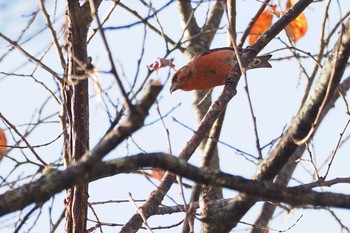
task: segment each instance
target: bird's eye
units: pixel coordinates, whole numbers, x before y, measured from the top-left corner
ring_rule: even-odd
[[[192,75],[192,71],[190,67],[188,66],[184,66],[179,73],[180,74],[182,74],[178,76],[181,76],[177,78],[179,79],[189,79]]]
[[[172,82],[176,82],[178,79],[178,73],[175,73],[172,78]]]

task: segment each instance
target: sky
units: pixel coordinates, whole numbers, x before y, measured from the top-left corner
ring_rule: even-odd
[[[57,82],[46,72],[38,68],[17,50],[8,53],[8,43],[0,38],[0,72],[23,74],[32,74],[36,77],[5,75],[0,73],[0,111],[22,134],[33,127],[30,123],[48,117],[42,125],[34,128],[27,139],[33,145],[40,145],[55,140],[62,131],[58,122],[57,113],[60,107],[47,90],[57,91]],[[247,77],[257,123],[261,145],[265,145],[280,136],[293,119],[299,107],[306,83],[306,76],[302,75],[296,59],[277,59],[292,54],[285,50],[274,52],[284,46],[281,41],[288,42],[285,33],[281,32],[261,53],[273,53],[272,69],[253,70],[248,72]],[[146,30],[142,24],[124,29],[105,31],[118,72],[126,86],[138,75],[136,85],[140,85],[147,73],[147,66],[166,54],[164,40],[150,30]],[[41,56],[45,53],[43,61],[59,74],[64,73],[57,59],[57,53],[53,47],[47,50],[51,42],[51,36],[48,30],[44,30],[46,22],[40,11],[19,40],[20,33],[26,28],[32,12],[38,11],[38,1],[10,1],[0,0],[0,31],[12,39],[23,42],[22,47],[34,55]],[[177,91],[170,95],[169,90],[168,72],[172,72],[166,68],[152,74],[150,78],[166,84],[158,99],[160,112],[165,117],[164,122],[169,134],[173,154],[177,156],[194,132],[178,124],[173,118],[195,131],[196,127],[192,109],[193,93]],[[101,138],[110,125],[108,111],[113,115],[115,111],[110,102],[121,105],[119,91],[113,76],[105,73],[110,69],[99,33],[90,42],[88,51],[97,69],[101,86],[107,90],[109,99],[103,95],[104,102],[99,101],[91,80],[90,85],[91,98],[90,103],[90,144],[92,148]],[[246,84],[241,80],[237,89],[238,93],[229,104],[221,138],[221,141],[248,153],[256,155],[255,139],[249,106],[244,88]],[[145,199],[154,188],[153,184],[140,175],[134,174],[120,174],[90,184],[90,202],[108,200],[127,200],[130,192],[135,199]],[[169,152],[167,135],[155,107],[153,107],[144,127],[106,157],[105,160],[112,159],[143,152]],[[340,226],[328,212],[309,209],[294,209],[288,213],[278,208],[275,220],[271,222],[270,228],[283,231],[291,227],[287,232],[340,232]],[[318,166],[332,152],[345,125],[349,118],[343,101],[338,101],[320,127],[312,143],[312,149]],[[320,23],[324,13],[325,1],[312,4],[305,12],[308,22],[308,33],[295,44],[298,48],[314,54],[319,50]],[[256,165],[227,146],[220,144],[219,149],[222,171],[249,178],[255,174]],[[122,204],[96,205],[95,210],[103,222],[125,223],[135,212],[133,205],[127,202]],[[180,21],[174,4],[157,14],[166,34],[175,41],[179,40],[182,32]],[[47,216],[51,204],[54,221],[63,210],[64,193],[62,192],[44,206],[41,216],[32,232],[48,232],[49,221]],[[237,2],[237,31],[242,32],[259,6],[258,2],[250,0]],[[349,177],[347,166],[350,162],[347,153],[350,146],[347,141],[339,150],[328,178]],[[137,21],[135,17],[118,6],[105,26],[109,27],[124,26]],[[40,147],[35,150],[47,161],[56,162],[61,155],[62,139],[58,139],[47,146]],[[340,17],[350,11],[350,1],[339,1],[340,11],[336,1],[332,1],[330,9],[330,20],[326,27],[328,33]],[[45,1],[51,17],[56,19],[54,26],[59,33],[64,22],[64,4],[58,3],[56,10],[54,1]],[[309,172],[313,169],[306,155],[295,173],[293,184],[312,181]],[[153,226],[174,224],[183,218],[183,213],[172,216],[158,216],[150,218],[149,223]],[[225,18],[210,48],[227,47],[226,23]],[[6,216],[0,220],[0,229],[5,232],[12,232],[18,213],[14,213]],[[16,169],[8,179],[11,180],[31,174],[38,166],[26,164]],[[8,155],[19,161],[29,160],[37,162],[29,150],[14,149]],[[0,176],[5,177],[16,165],[11,159],[5,158],[0,163]],[[149,12],[138,0],[130,0],[124,3],[145,17]],[[179,186],[173,186],[164,204],[175,205],[172,199],[181,203]],[[177,69],[186,64],[186,57],[177,50],[168,57],[173,58]],[[198,9],[196,13],[199,25],[203,23],[209,2],[205,1]],[[259,202],[241,221],[253,223],[260,204]],[[112,1],[104,1],[99,10],[100,18],[104,17],[112,5]],[[335,209],[345,224],[349,225],[349,211]],[[337,185],[329,190],[350,193],[347,185]],[[312,70],[314,63],[311,58],[302,60],[308,72]],[[7,131],[9,145],[13,145],[18,136]],[[198,165],[199,156],[198,151],[190,158],[190,163]],[[151,1],[156,10],[168,1]],[[223,87],[216,87],[213,92],[213,100],[217,98]],[[246,224],[240,224],[235,231],[250,229]],[[231,197],[236,192],[229,190],[224,190],[225,197]],[[120,228],[106,227],[103,232],[113,232]],[[144,54],[138,66],[145,35]],[[33,217],[23,229],[28,229],[35,219]],[[265,157],[271,148],[267,147],[262,153]],[[9,187],[1,186],[0,194]],[[333,38],[328,49],[332,48],[335,40]],[[0,127],[5,128],[4,123],[0,121]],[[153,18],[151,24],[158,25]],[[343,77],[349,76],[348,70]],[[186,191],[187,198],[191,191]],[[160,232],[174,232],[170,230]]]

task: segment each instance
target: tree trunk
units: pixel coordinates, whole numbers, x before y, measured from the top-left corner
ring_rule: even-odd
[[[89,104],[88,81],[88,76],[86,69],[88,64],[87,45],[87,36],[89,27],[92,20],[89,3],[87,2],[80,7],[79,1],[69,0],[68,5],[68,68],[66,74],[68,91],[67,108],[69,112],[71,124],[70,143],[71,153],[67,164],[73,164],[79,160],[89,148]],[[66,227],[65,231],[69,233],[78,232],[85,232],[86,227],[88,200],[88,185],[75,186],[67,190],[66,203]]]

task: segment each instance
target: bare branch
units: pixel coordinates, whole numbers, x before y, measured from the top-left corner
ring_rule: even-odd
[[[37,159],[38,160],[40,161],[43,166],[47,166],[47,163],[39,156],[31,145],[27,140],[17,129],[10,121],[8,121],[6,117],[0,112],[0,118],[11,128],[12,128],[21,139],[27,146],[31,151]]]
[[[39,65],[41,67],[48,72],[54,77],[55,77],[58,82],[61,83],[63,82],[60,76],[54,71],[46,65],[43,62],[36,58],[28,52],[21,47],[18,43],[12,40],[6,36],[2,33],[0,33],[0,37],[7,41],[9,43],[14,47],[16,48],[20,51],[27,57],[32,61]]]
[[[96,163],[93,159],[88,159],[77,163],[69,167],[65,171],[53,170],[32,183],[26,184],[22,187],[10,190],[4,194],[0,195],[0,217],[13,211],[19,210],[32,203],[43,203],[56,193],[74,185],[80,185],[90,181],[121,173],[128,173],[136,170],[140,168],[153,167],[163,169],[183,176],[202,184],[213,186],[220,186],[240,191],[254,196],[258,200],[269,200],[288,203],[293,206],[308,206],[306,205],[337,207],[344,208],[350,208],[350,195],[310,191],[308,187],[300,186],[285,188],[270,182],[264,182],[249,180],[239,176],[235,176],[218,171],[209,171],[205,169],[198,168],[178,158],[162,153],[153,153],[149,154],[140,154],[117,159],[105,162]],[[223,207],[222,202],[218,202],[219,206]],[[19,198],[25,194],[26,198]],[[348,183],[350,178],[346,178]]]
[[[117,72],[116,67],[114,63],[112,54],[108,44],[107,41],[103,28],[101,28],[100,31],[101,35],[108,57],[111,68],[111,72],[115,78],[119,88],[123,96],[126,103],[129,108],[132,108],[133,106],[124,87],[122,82],[121,81]],[[101,27],[101,23],[99,17],[97,13],[97,9],[95,8],[95,4],[94,0],[89,0],[90,3],[91,13],[96,19],[98,26]]]
[[[251,30],[251,29],[256,21],[260,15],[264,10],[268,4],[271,0],[265,0],[261,7],[259,9],[251,20],[244,32],[242,36],[238,45],[238,47],[242,47],[247,37],[248,37]]]
[[[66,67],[65,59],[62,52],[62,47],[60,46],[56,32],[53,27],[52,23],[50,19],[50,16],[47,11],[45,5],[44,0],[40,0],[40,6],[45,18],[50,31],[53,39],[53,41],[60,59],[61,65],[63,69],[63,71]]]

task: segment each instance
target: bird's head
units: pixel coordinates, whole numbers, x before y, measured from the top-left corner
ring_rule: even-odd
[[[172,75],[171,82],[170,93],[171,93],[179,89],[187,91],[187,90],[191,90],[187,88],[187,84],[189,81],[192,75],[192,71],[190,67],[188,66],[184,66],[178,70]]]

